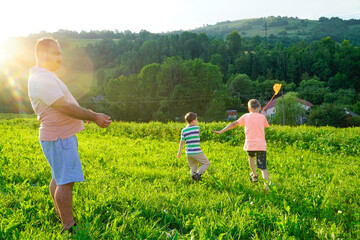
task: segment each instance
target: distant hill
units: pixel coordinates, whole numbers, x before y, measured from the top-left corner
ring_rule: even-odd
[[[247,19],[220,22],[213,25],[205,25],[201,27],[190,30],[181,30],[163,33],[159,33],[159,35],[168,35],[181,34],[182,32],[205,33],[208,37],[224,39],[229,34],[234,31],[238,32],[242,38],[252,38],[257,36],[261,38],[267,38],[269,43],[281,42],[289,45],[302,40],[309,42],[320,40],[329,36],[338,43],[342,43],[344,40],[348,40],[352,45],[360,45],[360,19],[354,19],[346,20],[336,17],[328,18],[322,17],[317,20],[300,19],[292,17],[270,16],[270,17]],[[87,32],[83,31],[79,32],[66,30],[63,29],[53,33],[42,32],[29,35],[30,38],[36,39],[42,36],[52,36],[57,39],[83,39],[77,44],[82,45],[87,45],[87,43],[95,43],[104,38],[113,39],[120,39],[124,37],[131,38],[135,34],[128,30],[123,32],[104,30],[100,31],[94,30]],[[144,37],[151,33],[143,29],[137,35]]]
[[[243,19],[241,20],[220,22],[214,25],[206,25],[189,31],[196,33],[204,33],[210,37],[215,38],[224,38],[225,36],[233,31],[237,31],[242,37],[253,37],[255,36],[266,37],[271,40],[277,41],[280,39],[305,40],[310,41],[319,40],[329,36],[337,42],[341,42],[345,39],[356,45],[360,44],[360,20],[354,19],[344,20],[337,17],[329,18],[322,17],[318,20],[312,20],[289,17],[277,17],[271,16],[265,18]],[[184,32],[182,31],[175,31],[173,34]]]

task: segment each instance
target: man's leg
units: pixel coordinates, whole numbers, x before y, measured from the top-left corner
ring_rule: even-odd
[[[51,167],[53,180],[50,183],[50,192],[53,198],[56,209],[59,214],[64,228],[67,229],[71,228],[74,224],[72,208],[72,191],[74,182],[79,182],[84,180],[82,168],[78,152],[77,136],[74,136],[63,140],[59,138],[55,141],[41,141],[41,145],[45,156]],[[65,178],[70,180],[73,182],[62,185]]]
[[[57,184],[55,180],[56,179],[52,179],[49,186],[50,191],[53,201],[57,214],[58,217],[61,218],[60,212],[55,199],[55,193],[57,188]]]
[[[55,192],[55,199],[60,212],[60,215],[62,220],[62,224],[64,229],[68,229],[72,227],[75,223],[74,218],[73,220],[72,203],[72,192],[74,183],[69,183],[62,185],[58,185]]]

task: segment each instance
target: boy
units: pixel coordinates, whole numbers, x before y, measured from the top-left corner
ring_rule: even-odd
[[[247,153],[249,157],[249,163],[251,171],[250,176],[253,182],[258,182],[258,177],[255,165],[255,155],[257,159],[257,167],[261,170],[263,178],[269,183],[269,174],[266,165],[266,144],[264,128],[269,126],[267,119],[263,115],[259,113],[261,108],[260,102],[255,99],[251,99],[248,103],[248,107],[249,113],[243,115],[236,121],[231,123],[223,129],[219,131],[211,131],[215,134],[220,134],[237,126],[245,126],[245,137],[244,149]],[[265,182],[265,190],[268,191],[269,189]]]
[[[206,171],[210,164],[209,160],[205,156],[200,147],[200,127],[196,125],[197,123],[197,113],[190,112],[185,115],[185,119],[188,125],[181,131],[181,138],[178,151],[177,158],[181,158],[181,151],[185,142],[186,144],[186,150],[187,158],[190,169],[190,174],[192,179],[196,181],[201,181],[201,175]],[[198,163],[202,164],[197,173]]]

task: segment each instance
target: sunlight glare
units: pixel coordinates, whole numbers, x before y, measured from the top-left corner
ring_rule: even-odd
[[[0,67],[2,68],[10,57],[10,54],[9,53],[4,46],[5,45],[0,44]]]

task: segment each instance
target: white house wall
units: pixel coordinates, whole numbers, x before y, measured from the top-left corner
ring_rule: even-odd
[[[269,117],[270,119],[274,117],[276,112],[276,108],[275,107],[271,107],[273,108],[270,108],[265,111],[264,110],[262,114],[266,117]],[[308,111],[310,110],[310,107],[306,105],[302,104],[300,104],[300,106]],[[303,119],[301,118],[299,119],[298,120],[301,125],[303,123]]]

